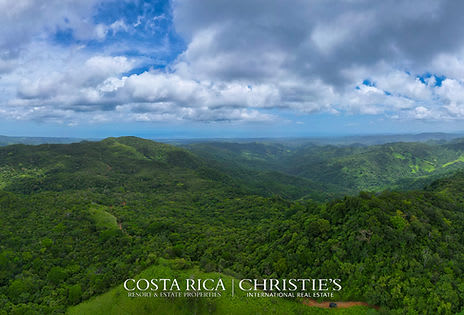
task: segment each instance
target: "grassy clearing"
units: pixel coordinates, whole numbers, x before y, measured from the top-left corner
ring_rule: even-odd
[[[325,314],[331,313],[340,314],[376,314],[374,310],[359,306],[346,309],[325,309],[303,305],[300,301],[281,298],[254,298],[246,297],[244,293],[239,290],[235,279],[235,296],[231,297],[231,289],[232,277],[218,273],[203,273],[197,267],[182,269],[188,267],[183,260],[171,261],[160,259],[160,263],[149,268],[133,278],[138,279],[144,278],[148,279],[157,278],[176,278],[181,284],[186,278],[207,279],[223,279],[226,288],[221,297],[209,298],[190,298],[178,297],[174,298],[154,297],[128,297],[126,292],[121,285],[106,293],[68,309],[68,314],[75,315],[90,314],[94,315],[105,314],[231,314]]]
[[[99,229],[102,230],[102,229],[115,230],[119,229],[116,217],[104,210],[106,209],[106,208],[102,206],[96,206],[92,208],[91,207],[90,211],[92,219],[94,220],[98,230]]]
[[[463,153],[460,157],[459,155],[459,158],[453,161],[443,164],[442,167],[444,168],[459,162],[464,162],[464,155]]]

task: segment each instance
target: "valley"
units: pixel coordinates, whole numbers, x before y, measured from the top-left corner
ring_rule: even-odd
[[[178,313],[220,313],[226,308],[241,313],[245,308],[268,309],[275,313],[319,313],[327,310],[282,298],[231,300],[162,299],[151,305],[122,296],[119,287],[128,277],[151,273],[177,276],[184,274],[219,273],[224,277],[258,279],[267,278],[340,278],[342,289],[332,299],[317,301],[359,301],[395,313],[413,309],[421,313],[457,313],[463,309],[464,223],[464,174],[460,170],[463,145],[460,140],[425,143],[392,143],[377,145],[306,145],[302,147],[254,143],[249,144],[209,143],[174,146],[133,137],[124,137],[68,144],[12,145],[0,147],[0,168],[5,175],[0,178],[0,314],[47,313],[101,313],[118,306],[148,314],[156,309],[173,310]],[[346,308],[346,312],[376,312],[367,308]]]

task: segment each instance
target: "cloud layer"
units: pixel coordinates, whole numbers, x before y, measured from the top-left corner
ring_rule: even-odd
[[[304,114],[317,113],[383,115],[390,119],[443,121],[464,119],[464,34],[460,14],[464,8],[464,2],[449,0],[374,1],[360,0],[328,1],[279,1],[251,0],[244,1],[206,0],[200,4],[185,0],[178,0],[156,6],[134,0],[118,2],[93,0],[66,1],[2,0],[0,7],[0,115],[9,119],[51,121],[70,124],[85,122],[162,121],[236,121],[257,122],[278,120],[280,110]],[[127,7],[123,10],[114,10],[121,2]]]

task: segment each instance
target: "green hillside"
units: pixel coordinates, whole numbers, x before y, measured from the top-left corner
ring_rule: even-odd
[[[199,143],[186,146],[189,150],[213,163],[224,172],[248,184],[248,190],[277,181],[272,179],[271,173],[280,174],[280,178],[285,179],[285,174],[294,178],[295,183],[280,188],[280,192],[275,188],[271,193],[278,193],[291,199],[306,198],[323,201],[348,194],[355,194],[362,190],[370,191],[419,189],[444,175],[464,167],[464,147],[460,138],[449,142],[406,143],[400,142],[369,146],[357,144],[349,145],[324,145],[306,144],[299,146],[288,146],[276,143]],[[255,189],[255,193],[263,194],[263,191]],[[301,186],[302,178],[308,182]]]
[[[319,162],[319,168],[300,160],[297,154],[293,164],[298,166],[289,170],[289,172],[296,175],[322,181],[329,181],[338,185],[350,185],[346,187],[355,190],[372,190],[377,191],[394,186],[398,180],[410,179],[437,174],[441,174],[450,170],[446,164],[457,159],[461,154],[460,150],[451,150],[441,145],[418,143],[395,143],[354,149],[344,147],[342,152],[335,153],[326,160]],[[331,176],[326,176],[329,169]]]
[[[118,286],[130,275],[136,275],[148,269],[184,276],[188,273],[219,273],[237,278],[341,278],[343,288],[336,297],[340,301],[363,301],[398,314],[455,313],[464,309],[464,199],[464,176],[461,171],[440,179],[420,190],[400,192],[362,193],[322,203],[249,193],[241,178],[233,178],[230,167],[216,167],[210,161],[184,149],[137,138],[127,137],[75,144],[30,146],[16,145],[0,148],[1,187],[0,200],[0,314],[31,314],[64,313],[73,304],[98,309],[108,303],[151,310],[149,305],[135,306],[126,300],[117,301],[116,289],[90,302],[85,302]],[[207,310],[210,306],[221,310],[233,303],[239,311],[244,302],[224,299],[213,303],[181,300],[152,306],[163,308],[178,307],[181,313]],[[376,152],[381,149],[400,161],[427,160],[431,151],[420,144],[409,157],[402,143],[371,148],[374,152],[367,155],[380,157]],[[341,160],[366,151],[370,147],[357,146],[346,148],[328,146],[319,155],[324,159],[339,150]],[[294,302],[253,301],[251,307],[273,307],[298,311],[303,306]],[[160,265],[163,259],[175,260],[188,267],[177,269]],[[436,162],[440,165],[457,149],[449,147]],[[274,181],[279,182],[280,173],[276,173]]]
[[[72,315],[90,314],[94,315],[105,314],[221,314],[321,314],[359,314],[369,312],[374,315],[375,310],[370,310],[366,307],[355,307],[344,309],[329,310],[315,307],[309,307],[303,304],[301,300],[293,300],[282,298],[262,298],[258,299],[246,297],[244,292],[240,291],[235,280],[235,289],[233,298],[230,289],[232,277],[218,273],[206,273],[179,260],[168,261],[161,259],[158,263],[148,268],[138,275],[133,276],[134,279],[150,279],[154,276],[167,279],[176,279],[181,282],[186,279],[222,279],[228,290],[219,297],[197,298],[180,297],[176,298],[157,297],[145,298],[132,298],[128,296],[122,285],[116,287],[101,295],[68,309],[67,314]]]
[[[208,168],[204,162],[187,151],[168,145],[133,137],[109,138],[99,142],[84,142],[66,145],[48,144],[36,146],[14,145],[0,148],[0,185],[4,190],[21,193],[28,193],[46,191],[61,191],[87,189],[98,192],[121,190],[127,189],[131,191],[146,192],[155,189],[162,189],[166,191],[185,190],[192,188],[200,190],[208,186],[209,180],[216,175],[214,170]]]
[[[325,201],[342,196],[350,190],[332,184],[293,174],[288,170],[289,166],[288,162],[297,152],[294,145],[288,146],[278,143],[246,143],[208,142],[187,145],[185,148],[206,160],[212,166],[227,175],[248,192],[265,196],[279,195],[289,199],[311,199],[319,201]]]

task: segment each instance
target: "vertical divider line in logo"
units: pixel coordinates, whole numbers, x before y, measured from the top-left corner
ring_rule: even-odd
[[[232,297],[234,297],[234,279],[232,279]]]

